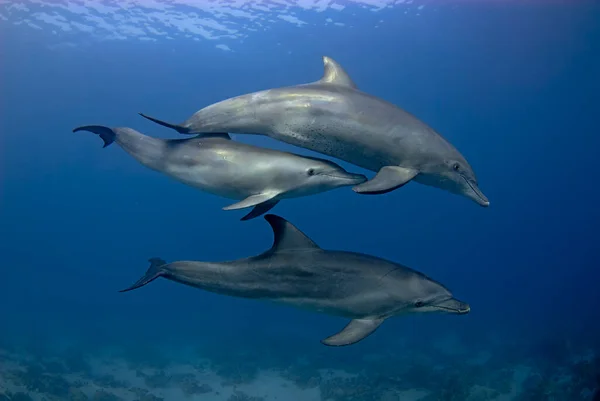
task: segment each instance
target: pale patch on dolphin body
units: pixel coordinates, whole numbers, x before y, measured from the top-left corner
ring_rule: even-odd
[[[324,57],[324,74],[320,81],[289,87],[271,89],[230,98],[208,106],[198,111],[181,124],[173,124],[139,113],[146,118],[184,134],[196,134],[218,132],[263,135],[340,159],[378,173],[370,180],[354,187],[355,192],[366,194],[379,194],[389,192],[404,185],[412,180],[467,197],[482,206],[489,206],[488,200],[478,187],[477,180],[472,168],[458,150],[433,129],[408,112],[382,99],[360,91],[342,67],[331,58]]]
[[[170,263],[158,258],[150,259],[151,265],[144,276],[131,286],[121,292],[130,291],[141,287],[160,277],[211,292],[231,296],[269,301],[350,319],[350,323],[338,333],[322,340],[323,345],[340,346],[357,343],[371,334],[388,318],[409,313],[443,312],[457,314],[466,314],[471,310],[469,305],[454,298],[449,290],[438,282],[415,270],[393,262],[361,253],[327,250],[321,248],[311,239],[289,222],[278,216],[269,214],[264,216],[274,232],[274,242],[270,249],[256,256],[224,262],[179,261]]]
[[[241,201],[225,207],[224,211],[253,207],[252,211],[241,219],[248,220],[264,214],[283,199],[307,196],[367,181],[364,175],[350,173],[331,161],[258,147],[231,140],[228,134],[218,133],[203,135],[187,139],[166,140],[147,136],[130,128],[111,128],[103,126],[82,126],[73,131],[89,131],[99,135],[104,140],[104,148],[114,141],[139,162],[145,166],[186,184],[216,195]]]

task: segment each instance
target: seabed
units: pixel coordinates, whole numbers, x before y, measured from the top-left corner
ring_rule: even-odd
[[[101,347],[91,352],[71,347],[53,350],[33,351],[6,346],[0,349],[0,401],[66,401],[314,401],[595,401],[600,399],[600,355],[581,345],[576,348],[571,344],[560,341],[530,344],[499,344],[466,348],[448,340],[446,345],[428,346],[407,345],[404,352],[386,350],[378,354],[352,351],[346,354],[338,352],[332,359],[331,348],[321,346],[302,353],[294,347],[288,347],[287,351],[270,344],[252,346],[234,345],[180,348],[176,354],[170,350],[146,346],[132,347]]]

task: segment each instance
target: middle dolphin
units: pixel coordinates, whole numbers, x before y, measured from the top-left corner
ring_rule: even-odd
[[[223,262],[178,261],[169,264],[158,258],[150,259],[151,265],[143,277],[122,292],[133,290],[143,286],[160,277],[215,293],[238,297],[266,300],[351,319],[350,323],[340,332],[323,340],[323,344],[331,346],[342,346],[356,343],[373,333],[388,317],[410,313],[443,312],[455,314],[466,314],[471,310],[469,305],[454,298],[449,290],[441,284],[419,272],[402,265],[366,254],[322,249],[296,227],[279,216],[269,214],[264,217],[271,226],[274,233],[274,242],[270,249],[256,256]]]
[[[413,180],[419,183],[436,187],[467,197],[482,206],[489,206],[489,201],[478,187],[476,176],[470,165],[457,149],[433,129],[409,113],[389,102],[359,90],[342,67],[330,58],[324,57],[324,75],[320,80],[312,83],[260,91],[224,100],[201,109],[181,124],[172,124],[141,114],[145,118],[184,134],[193,134],[217,132],[241,133],[263,135],[340,159],[378,173],[370,180],[354,187],[355,192],[366,194],[379,194],[388,192],[400,187]]]
[[[225,207],[224,210],[230,210],[254,207],[242,220],[248,220],[263,214],[272,208],[282,199],[305,196],[323,192],[340,187],[353,185],[367,181],[364,175],[350,173],[331,161],[322,159],[302,156],[291,153],[258,147],[231,140],[228,134],[224,133],[200,136],[186,139],[168,140],[150,137],[130,128],[111,128],[104,126],[92,125],[75,128],[73,132],[86,131],[95,133],[103,139],[105,147],[115,142],[142,164],[184,183],[213,194],[241,201]]]

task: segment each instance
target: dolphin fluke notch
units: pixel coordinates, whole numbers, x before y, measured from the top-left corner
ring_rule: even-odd
[[[151,264],[143,277],[142,277],[136,282],[131,286],[125,289],[118,291],[121,292],[127,292],[141,287],[151,282],[160,276],[164,275],[164,271],[160,268],[168,263],[162,259],[155,257],[148,259]]]
[[[305,234],[292,224],[283,218],[273,214],[268,214],[264,216],[265,220],[269,223],[273,231],[274,237],[274,241],[271,250],[274,252],[278,252],[294,250],[320,249],[318,245]]]
[[[324,69],[324,73],[322,78],[317,83],[325,83],[342,86],[349,87],[355,89],[357,88],[356,84],[353,81],[343,68],[336,61],[331,58],[327,56],[323,56]]]
[[[83,126],[73,129],[73,132],[86,131],[91,132],[100,136],[104,143],[103,148],[108,146],[116,140],[116,134],[114,130],[110,128],[105,126],[93,125],[88,126]]]
[[[141,116],[155,123],[165,127],[173,129],[182,134],[188,134],[192,131],[188,128],[178,124],[174,124],[157,119],[153,117],[151,117],[142,113],[137,113]]]

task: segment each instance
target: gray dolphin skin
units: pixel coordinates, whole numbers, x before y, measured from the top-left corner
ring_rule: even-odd
[[[350,173],[331,161],[258,147],[231,140],[228,134],[218,133],[185,139],[168,140],[150,137],[130,128],[111,128],[104,126],[93,125],[74,128],[74,132],[87,131],[97,134],[103,139],[105,147],[115,142],[143,165],[186,184],[210,193],[239,201],[222,209],[231,210],[254,207],[242,220],[248,220],[264,214],[283,199],[312,195],[345,186],[355,185],[367,181],[364,175]]]
[[[263,135],[297,146],[337,158],[377,173],[372,179],[354,187],[355,192],[365,194],[377,194],[386,193],[403,186],[411,180],[464,196],[485,207],[489,206],[489,201],[479,188],[476,176],[470,165],[457,149],[433,129],[409,113],[391,103],[361,91],[339,64],[329,57],[324,57],[324,76],[319,80],[308,84],[265,90],[227,99],[199,110],[181,124],[173,124],[139,113],[144,117],[159,124],[176,130],[182,134],[197,134],[217,132]]]
[[[211,292],[231,296],[270,301],[351,319],[348,325],[341,331],[321,341],[327,346],[343,346],[357,343],[371,334],[389,317],[409,313],[442,312],[457,314],[466,314],[471,310],[469,305],[454,298],[447,288],[419,272],[399,264],[369,255],[351,252],[324,250],[288,221],[274,214],[268,214],[264,216],[274,232],[274,242],[269,250],[253,257],[223,262],[177,261],[170,264],[159,258],[150,258],[151,265],[146,274],[130,287],[119,292],[130,291],[141,287],[160,277]]]

